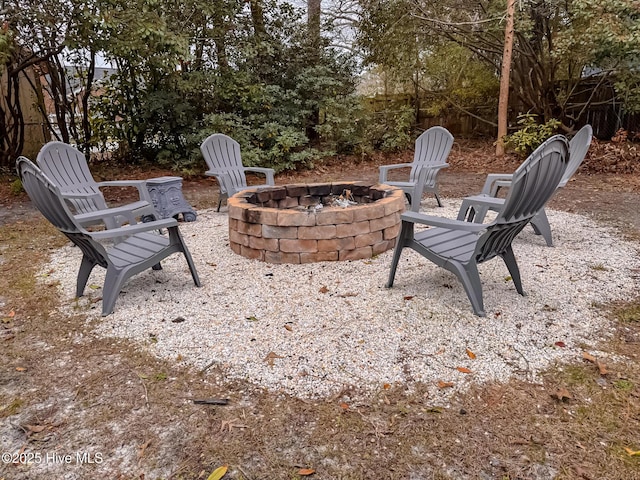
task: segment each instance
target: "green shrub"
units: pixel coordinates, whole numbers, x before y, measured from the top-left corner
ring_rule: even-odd
[[[520,114],[516,123],[520,126],[518,131],[510,135],[505,136],[504,141],[506,147],[514,150],[522,156],[527,156],[548,138],[557,132],[558,128],[561,124],[560,120],[552,119],[543,124],[537,123],[537,116],[533,114]]]
[[[15,179],[10,185],[10,193],[15,196],[17,196],[21,194],[24,190],[22,183],[20,179]]]

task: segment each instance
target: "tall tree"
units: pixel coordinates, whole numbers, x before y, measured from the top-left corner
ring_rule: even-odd
[[[504,155],[504,138],[508,132],[508,111],[512,50],[513,52],[514,30],[515,0],[507,0],[507,14],[505,30],[505,35],[500,80],[500,91],[498,109],[498,129],[496,145],[496,155],[500,157]]]
[[[66,142],[72,138],[88,150],[88,145],[91,134],[88,116],[87,94],[90,90],[93,79],[90,64],[85,76],[76,76],[67,66],[82,55],[91,57],[92,13],[90,4],[76,0],[54,0],[44,3],[34,0],[9,0],[4,3],[5,18],[1,35],[4,39],[0,44],[4,45],[5,52],[2,70],[8,80],[8,88],[4,93],[7,112],[0,112],[5,122],[3,156],[5,161],[20,152],[23,143],[24,125],[22,109],[19,104],[19,89],[28,85],[34,91],[39,90],[39,84],[33,81],[19,82],[19,78],[30,79],[24,72],[33,67],[46,78],[45,88],[53,102],[57,124],[51,126],[42,97],[38,105],[51,132]]]

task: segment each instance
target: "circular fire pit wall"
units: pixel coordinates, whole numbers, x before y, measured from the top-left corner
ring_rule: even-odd
[[[231,197],[228,202],[230,248],[236,253],[248,258],[257,259],[271,263],[306,263],[313,262],[364,259],[393,248],[400,229],[400,216],[405,207],[404,192],[400,189],[381,184],[372,186],[356,182],[298,184],[246,190]]]

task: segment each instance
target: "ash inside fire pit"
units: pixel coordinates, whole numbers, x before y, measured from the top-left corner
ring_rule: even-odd
[[[356,182],[339,182],[341,183],[299,184],[271,187],[258,190],[249,190],[236,194],[229,199],[229,237],[232,250],[240,255],[272,263],[303,263],[323,261],[350,260],[368,258],[392,248],[400,229],[400,215],[405,207],[404,195],[401,189],[384,185],[367,185]]]

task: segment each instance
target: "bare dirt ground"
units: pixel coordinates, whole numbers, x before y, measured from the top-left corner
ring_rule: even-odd
[[[66,241],[34,212],[25,196],[12,196],[7,178],[0,186],[0,447],[12,446],[1,451],[0,480],[31,479],[207,479],[217,468],[227,465],[226,479],[640,479],[640,301],[631,298],[627,304],[601,306],[603,314],[614,319],[618,334],[598,348],[611,356],[608,361],[586,355],[571,364],[550,369],[537,384],[516,379],[506,384],[479,385],[446,406],[433,405],[420,388],[409,390],[403,385],[388,385],[366,402],[351,402],[350,390],[321,401],[305,401],[259,390],[241,382],[216,383],[225,373],[212,368],[203,372],[175,362],[157,360],[129,341],[96,338],[82,315],[62,319],[57,313],[55,289],[37,282],[36,272],[50,252]],[[640,240],[640,175],[633,147],[622,150],[605,143],[594,146],[582,170],[549,206],[585,215],[614,226],[630,239]],[[511,172],[521,161],[511,156],[499,162],[492,157],[490,144],[479,142],[457,142],[450,157],[451,167],[440,174],[442,195],[457,198],[480,191],[486,172]],[[308,171],[277,175],[276,183],[346,180],[377,181],[379,165],[410,160],[410,153],[363,160],[333,159]],[[185,180],[184,195],[198,209],[216,206],[218,190],[214,180],[199,177]],[[149,177],[168,173],[157,170],[114,170],[106,166],[99,172],[104,178]],[[108,192],[107,198],[117,202],[130,198],[119,192]],[[224,405],[194,403],[194,400],[227,399]]]

